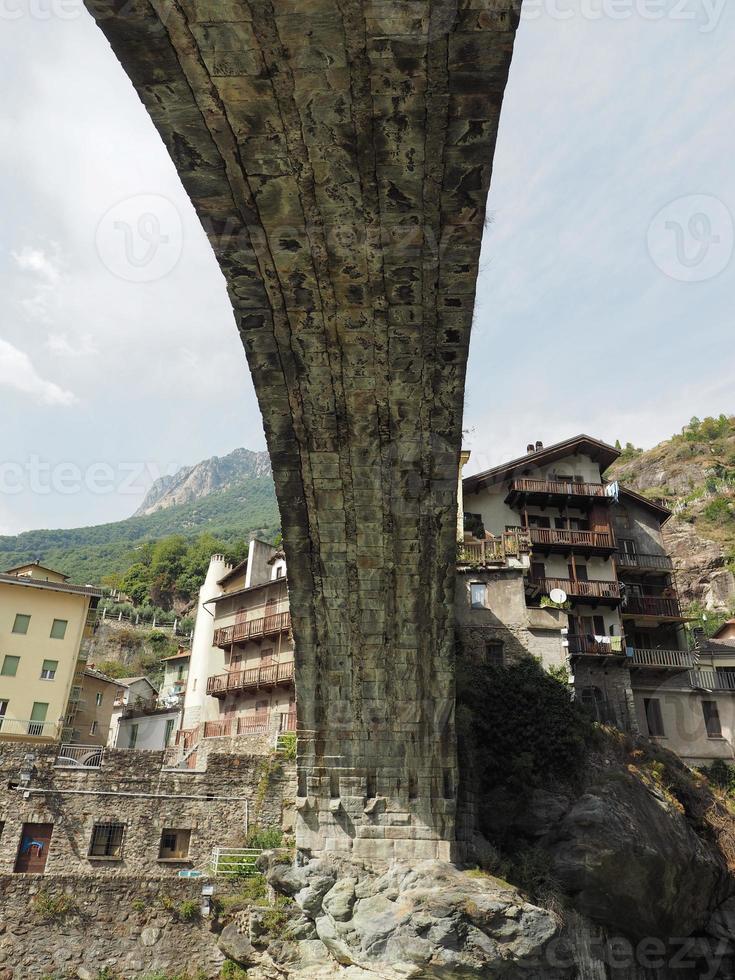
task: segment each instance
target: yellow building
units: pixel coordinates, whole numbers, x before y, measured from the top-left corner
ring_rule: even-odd
[[[69,584],[67,575],[35,563],[11,569],[0,575],[0,740],[56,740],[69,737],[80,702],[85,664],[81,649],[82,641],[92,630],[102,589]]]

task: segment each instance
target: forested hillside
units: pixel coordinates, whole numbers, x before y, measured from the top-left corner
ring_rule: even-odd
[[[39,559],[66,572],[76,583],[95,583],[117,581],[133,566],[150,560],[155,543],[174,534],[188,544],[194,544],[205,533],[227,550],[242,551],[242,542],[255,530],[270,539],[278,532],[280,523],[272,480],[269,475],[245,479],[229,489],[215,491],[190,503],[169,506],[150,514],[104,525],[72,529],[30,531],[16,536],[0,536],[0,567],[8,568],[26,561]]]

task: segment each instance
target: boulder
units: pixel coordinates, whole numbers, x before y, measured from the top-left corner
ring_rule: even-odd
[[[464,872],[449,864],[432,861],[395,865],[380,876],[335,860],[330,874],[324,858],[299,869],[308,882],[294,897],[305,915],[314,921],[316,932],[332,968],[338,963],[346,970],[364,971],[386,980],[521,977],[540,960],[547,943],[557,934],[557,922],[552,914],[527,902],[517,890],[491,876]],[[334,883],[328,891],[322,890],[330,877]]]
[[[259,954],[251,942],[248,932],[243,931],[237,922],[232,922],[225,927],[219,937],[218,944],[221,951],[230,959],[244,967],[256,966],[259,961]]]

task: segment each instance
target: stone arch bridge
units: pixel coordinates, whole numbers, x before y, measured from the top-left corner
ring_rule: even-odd
[[[514,41],[520,0],[114,0],[85,0],[157,127],[205,229],[226,281],[261,408],[281,512],[296,641],[299,739],[298,846],[305,852],[339,851],[376,866],[394,858],[449,858],[455,837],[456,773],[452,602],[456,531],[456,499],[465,371],[481,239],[498,122]]]

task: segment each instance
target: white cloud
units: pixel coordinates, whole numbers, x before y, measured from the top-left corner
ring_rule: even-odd
[[[67,406],[74,404],[77,400],[74,394],[56,384],[41,377],[36,370],[27,354],[5,341],[0,340],[0,386],[5,386],[40,399],[43,404]]]
[[[58,246],[52,244],[53,255],[44,249],[25,246],[19,251],[11,251],[11,255],[18,269],[30,276],[34,287],[31,295],[22,297],[19,301],[19,305],[29,320],[48,321],[51,315],[51,310],[59,307],[59,290],[62,281],[61,266]]]
[[[19,252],[13,251],[11,253],[17,265],[21,270],[35,274],[50,285],[57,285],[61,276],[58,260],[48,255],[43,249],[39,249],[28,246],[24,246]]]
[[[69,357],[83,357],[97,354],[98,350],[89,335],[81,336],[76,343],[65,333],[50,333],[46,342],[46,346],[54,355]]]

